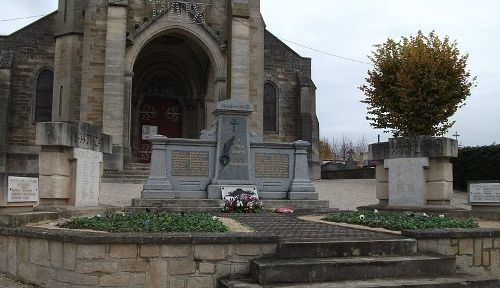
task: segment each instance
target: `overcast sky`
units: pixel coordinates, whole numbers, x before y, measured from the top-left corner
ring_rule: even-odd
[[[459,140],[462,145],[473,146],[500,143],[500,0],[416,0],[412,1],[390,0],[307,0],[261,0],[262,12],[268,29],[276,36],[319,50],[341,56],[368,62],[367,56],[371,53],[374,44],[381,43],[388,38],[398,39],[402,36],[415,35],[418,30],[422,30],[426,34],[434,29],[441,38],[448,34],[451,40],[457,40],[461,53],[469,53],[468,67],[473,75],[478,77],[478,86],[472,90],[472,94],[466,102],[453,118],[457,122],[447,135],[449,137],[457,131],[460,135]],[[371,128],[366,118],[366,105],[359,102],[364,96],[357,88],[363,83],[369,69],[369,65],[344,60],[288,43],[287,44],[303,56],[312,57],[313,71],[313,79],[317,86],[317,111],[320,123],[320,135],[329,138],[346,136],[354,140],[364,137],[370,142],[375,142],[379,133],[384,141],[389,136]],[[57,0],[2,0],[2,9],[0,9],[0,20],[48,13],[57,9]],[[0,22],[0,34],[8,34],[37,19],[33,19]]]

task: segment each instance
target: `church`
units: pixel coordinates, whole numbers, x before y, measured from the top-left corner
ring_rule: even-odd
[[[151,159],[150,136],[160,134],[172,138],[197,139],[202,131],[210,128],[214,119],[211,112],[219,101],[230,99],[245,101],[252,104],[250,128],[268,142],[292,142],[300,139],[310,142],[308,157],[310,178],[319,178],[319,130],[315,104],[315,86],[311,78],[311,59],[300,56],[266,29],[260,10],[260,0],[59,0],[58,10],[10,35],[0,36],[0,175],[5,186],[5,175],[38,176],[40,147],[36,143],[37,123],[46,122],[90,123],[111,137],[112,153],[104,155],[104,170],[121,171],[134,163],[149,163]]]

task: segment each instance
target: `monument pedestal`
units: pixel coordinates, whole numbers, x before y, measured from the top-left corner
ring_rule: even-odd
[[[411,138],[392,138],[387,142],[373,144],[369,145],[369,159],[378,161],[376,168],[376,177],[377,181],[376,188],[377,197],[380,205],[418,207],[432,205],[450,205],[453,195],[453,182],[451,158],[458,157],[458,144],[456,140],[445,138],[436,138],[420,136]]]
[[[174,139],[159,135],[152,137],[152,160],[149,177],[142,192],[142,199],[217,199],[222,200],[223,188],[227,191],[240,189],[244,191],[256,191],[261,199],[317,200],[318,196],[312,183],[309,179],[307,151],[310,144],[305,141],[299,141],[292,143],[268,143],[262,142],[262,138],[250,131],[250,115],[252,111],[250,104],[235,100],[228,100],[216,103],[216,108],[213,112],[215,117],[214,124],[210,130],[201,132],[201,139]],[[134,201],[134,203],[147,203],[143,201]]]
[[[101,133],[99,129],[91,124],[79,122],[46,122],[37,124],[37,144],[41,146],[39,171],[40,191],[40,206],[60,206],[91,207],[98,206],[98,202],[100,187],[100,180],[103,170],[102,164],[103,160],[103,153],[111,153],[111,139],[109,135]]]

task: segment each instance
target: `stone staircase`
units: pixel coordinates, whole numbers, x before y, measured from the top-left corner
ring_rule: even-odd
[[[250,279],[223,279],[219,281],[219,288],[309,288],[352,288],[357,287],[370,288],[393,287],[436,288],[466,287],[489,288],[498,288],[498,279],[481,276],[463,275],[456,273],[455,258],[441,255],[417,254],[416,239],[402,239],[350,241],[322,241],[304,242],[286,241],[279,244],[277,257],[253,260],[250,265]]]
[[[149,171],[150,163],[132,163],[125,167],[123,171],[105,171],[103,178],[100,180],[104,183],[111,183],[132,184],[144,184],[149,175]]]

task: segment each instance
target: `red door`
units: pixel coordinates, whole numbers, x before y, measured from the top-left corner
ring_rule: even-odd
[[[141,139],[140,142],[140,149],[138,157],[140,162],[145,163],[149,163],[151,160],[151,144],[149,140],[152,135],[163,135],[172,138],[178,138],[182,137],[182,115],[180,106],[178,101],[169,99],[155,99],[144,99],[140,112],[140,130]]]

